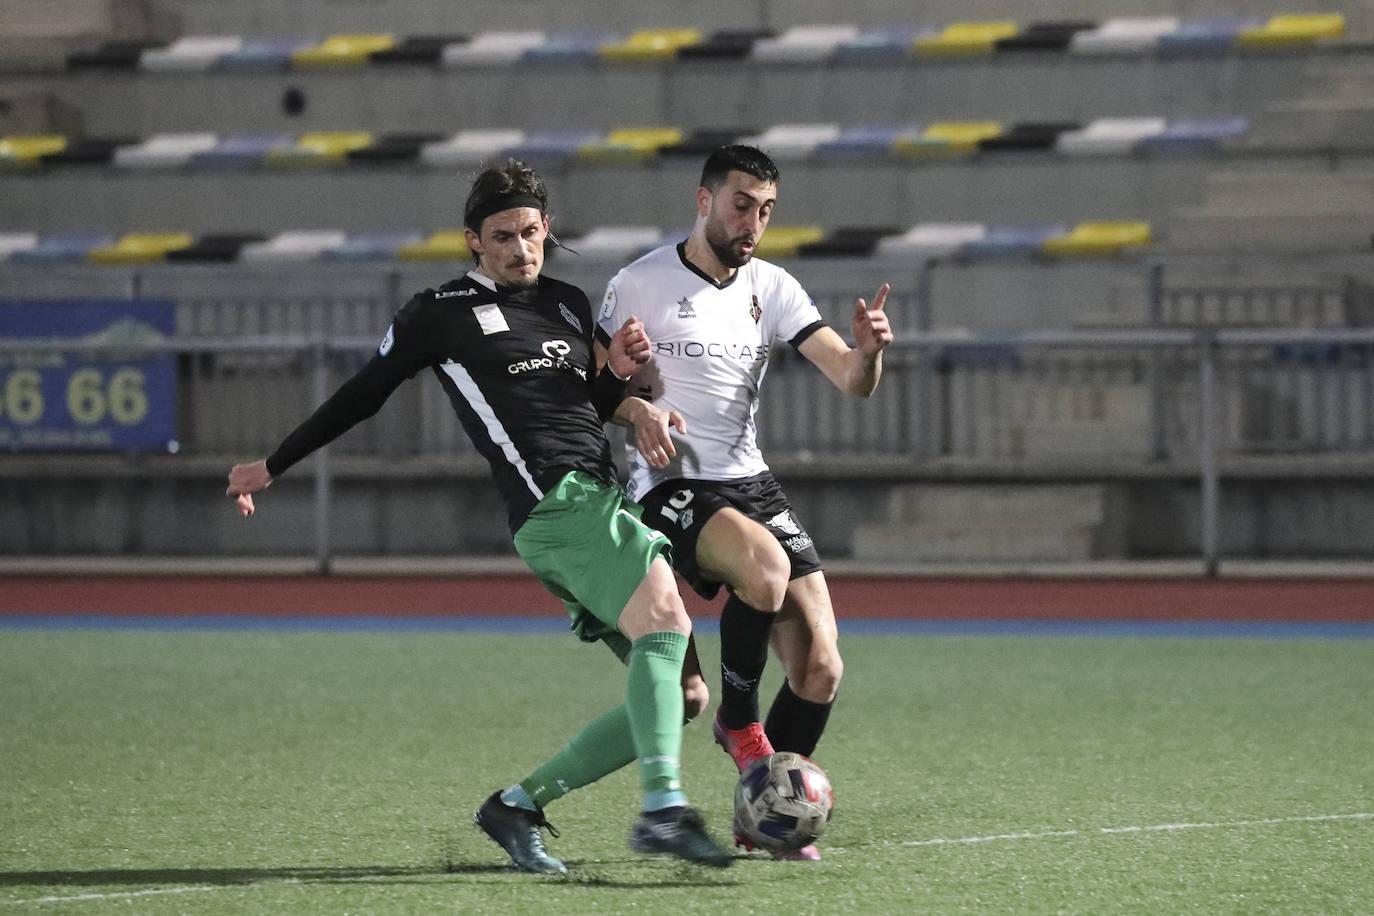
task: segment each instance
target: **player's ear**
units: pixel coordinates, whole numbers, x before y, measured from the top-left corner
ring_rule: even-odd
[[[464,233],[465,239],[470,250],[475,254],[480,256],[482,253],[479,236],[469,228],[465,228]]]
[[[699,216],[704,217],[709,214],[713,196],[712,190],[702,186],[697,188],[696,199]]]

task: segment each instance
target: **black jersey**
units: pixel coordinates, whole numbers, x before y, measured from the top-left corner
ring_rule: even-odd
[[[610,484],[617,482],[609,443],[590,395],[595,366],[592,340],[595,327],[587,296],[572,285],[545,276],[529,289],[508,289],[472,272],[437,289],[417,293],[396,315],[376,355],[288,437],[266,462],[274,477],[360,421],[373,415],[400,383],[425,367],[433,368],[469,438],[488,461],[507,508],[511,531],[516,531],[541,497],[569,471],[583,470]]]

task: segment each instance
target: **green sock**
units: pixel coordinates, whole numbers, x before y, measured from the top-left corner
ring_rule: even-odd
[[[602,714],[590,722],[563,747],[519,784],[535,803],[541,807],[575,789],[589,784],[633,761],[635,753],[628,715],[622,704]]]
[[[682,666],[688,643],[687,635],[669,631],[646,634],[634,642],[629,653],[625,704],[636,757],[639,761],[641,784],[646,793],[680,790],[679,758],[681,747],[681,726],[684,710],[681,686]]]

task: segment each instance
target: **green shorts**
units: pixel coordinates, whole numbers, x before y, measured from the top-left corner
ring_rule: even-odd
[[[670,543],[665,536],[640,521],[639,508],[618,489],[578,470],[566,474],[538,503],[515,534],[514,543],[519,554],[548,590],[563,601],[572,621],[572,631],[587,643],[603,639],[622,661],[630,649],[629,641],[616,626],[623,608],[646,575],[653,560],[661,555],[671,566]]]

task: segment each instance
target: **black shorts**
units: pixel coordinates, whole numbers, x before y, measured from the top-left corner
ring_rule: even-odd
[[[674,567],[700,596],[713,599],[723,583],[706,577],[697,565],[696,549],[701,530],[712,515],[723,508],[731,507],[767,528],[781,544],[791,563],[790,580],[821,570],[822,564],[811,538],[799,522],[780,486],[769,472],[741,480],[717,481],[678,478],[666,481],[641,498],[644,522],[666,535],[671,543]]]

